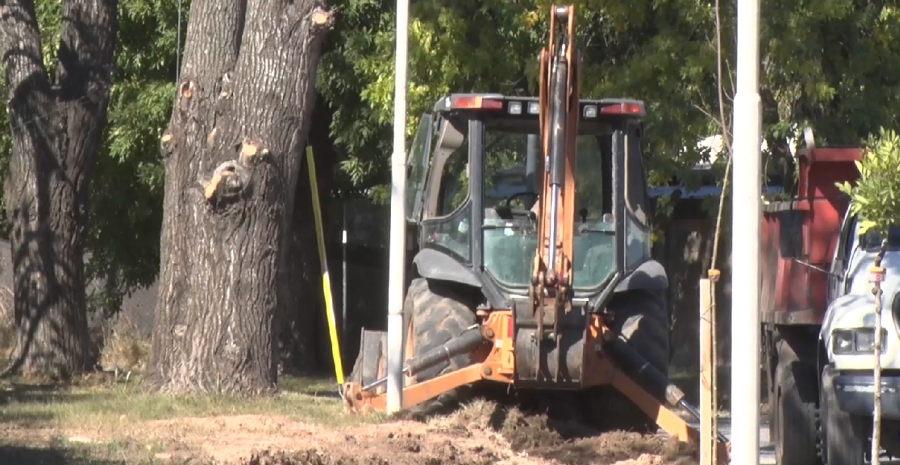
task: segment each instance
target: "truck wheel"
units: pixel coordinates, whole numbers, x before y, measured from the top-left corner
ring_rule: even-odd
[[[612,329],[623,336],[634,349],[664,376],[668,377],[669,343],[669,315],[665,290],[635,290],[615,294],[608,307],[614,314]],[[648,433],[656,432],[659,428],[654,419],[650,418],[623,393],[610,387],[601,389],[599,394],[594,397],[594,420],[603,428],[613,428]],[[645,390],[652,391],[649,386],[643,386]]]
[[[475,296],[466,294],[459,286],[435,280],[429,280],[420,277],[412,280],[404,304],[404,319],[407,323],[406,342],[406,357],[413,357],[421,355],[444,344],[463,333],[466,329],[476,323],[476,317],[474,312]],[[415,375],[415,382],[422,382],[465,367],[472,363],[472,354],[462,354],[439,363]],[[409,409],[414,414],[425,415],[451,408],[458,402],[463,389],[457,388]]]
[[[834,372],[832,366],[827,366],[823,369],[820,386],[820,403],[819,444],[822,457],[825,465],[861,465],[865,462],[868,439],[862,417],[851,415],[841,410],[838,405],[833,385]]]
[[[821,461],[817,453],[816,440],[816,404],[817,392],[815,384],[816,373],[812,366],[798,361],[782,362],[777,365],[775,373],[776,384],[774,401],[772,406],[774,421],[770,426],[771,434],[774,438],[776,465],[821,465]]]

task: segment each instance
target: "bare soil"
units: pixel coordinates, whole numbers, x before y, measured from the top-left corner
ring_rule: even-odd
[[[0,390],[0,463],[43,464],[95,464],[132,463],[260,465],[469,465],[505,464],[514,465],[697,465],[695,449],[663,434],[645,435],[620,431],[600,431],[572,419],[572,411],[537,408],[526,404],[476,400],[446,414],[423,418],[404,416],[366,420],[343,411],[339,400],[320,394],[333,389],[333,383],[316,383],[298,379],[287,385],[283,394],[272,398],[241,400],[198,397],[168,398],[145,394],[136,389],[94,381],[84,388],[55,389],[36,386],[11,386]]]
[[[156,444],[152,457],[154,463],[261,465],[485,465],[491,464],[528,465],[633,465],[696,464],[693,449],[663,435],[642,436],[636,433],[612,432],[583,437],[571,437],[572,425],[563,425],[542,415],[525,414],[515,408],[508,409],[487,401],[476,401],[447,416],[432,418],[426,421],[397,420],[375,425],[365,425],[337,428],[310,424],[275,415],[238,415],[182,418],[141,422],[122,418],[114,433],[119,446],[134,450]],[[48,440],[53,436],[75,443],[99,445],[111,441],[111,430],[86,427],[61,431],[43,430],[43,436]]]

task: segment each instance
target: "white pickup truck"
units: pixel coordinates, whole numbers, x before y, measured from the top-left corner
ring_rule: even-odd
[[[818,449],[826,465],[855,465],[870,460],[874,384],[873,380],[876,302],[872,284],[869,280],[869,269],[880,249],[882,237],[872,229],[860,237],[857,219],[847,210],[842,222],[828,279],[828,304],[820,332],[821,345],[826,359],[820,361]],[[895,299],[900,289],[900,226],[888,230],[888,248],[881,265],[886,271],[882,285],[882,353],[880,360],[882,371],[882,422],[881,447],[890,456],[900,456],[900,337],[900,300]]]

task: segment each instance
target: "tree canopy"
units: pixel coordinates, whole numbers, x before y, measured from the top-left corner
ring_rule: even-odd
[[[880,126],[896,126],[900,108],[900,10],[890,2],[766,0],[761,5],[761,93],[764,105],[764,135],[773,160],[791,154],[786,138],[812,125],[819,143],[857,145]],[[584,56],[583,95],[592,97],[615,96],[638,98],[647,102],[646,152],[651,159],[651,185],[665,184],[676,178],[688,186],[699,181],[689,168],[711,154],[695,143],[721,132],[718,116],[715,2],[691,0],[640,0],[626,3],[603,0],[577,0],[579,43]],[[162,168],[158,140],[170,114],[176,68],[177,0],[121,0],[119,36],[108,126],[92,184],[89,277],[113,277],[97,304],[114,307],[124,292],[155,280],[159,266],[159,236],[162,213]],[[411,139],[418,116],[448,92],[492,91],[515,95],[536,94],[537,56],[545,41],[549,0],[461,1],[418,0],[410,5],[408,131]],[[386,202],[391,146],[395,14],[393,0],[334,0],[335,29],[328,34],[317,80],[319,95],[334,113],[329,133],[338,153],[336,187],[368,192],[373,199]],[[735,11],[733,2],[721,2],[725,114],[730,121],[734,76]],[[59,2],[36,0],[45,52],[56,43]],[[11,146],[8,130],[0,133],[0,175],[5,176]],[[182,42],[183,46],[190,1],[183,1]],[[0,117],[6,127],[6,107],[2,107]],[[52,54],[46,52],[47,65],[52,67]]]
[[[764,135],[768,146],[765,152],[783,158],[791,152],[787,141],[809,124],[824,143],[856,145],[879,125],[895,122],[900,99],[895,77],[900,70],[899,11],[888,2],[856,2],[852,0],[765,2],[761,6],[761,93],[764,103]],[[652,158],[651,186],[668,183],[675,177],[689,186],[698,181],[689,168],[710,157],[710,150],[695,146],[700,140],[721,133],[718,117],[716,23],[716,3],[692,0],[646,0],[624,3],[605,0],[575,0],[578,16],[578,43],[584,55],[583,95],[597,98],[618,96],[642,99],[647,103],[646,151]],[[424,0],[411,3],[410,24],[408,133],[411,137],[417,117],[443,95],[452,92],[501,92],[514,95],[535,94],[538,51],[544,45],[550,1],[444,1]],[[385,200],[392,116],[394,33],[393,1],[340,0],[335,3],[340,15],[320,70],[319,90],[336,112],[330,133],[343,156],[341,168],[345,181],[370,188],[375,200]],[[721,3],[724,107],[729,121],[734,90],[735,10],[731,1]]]

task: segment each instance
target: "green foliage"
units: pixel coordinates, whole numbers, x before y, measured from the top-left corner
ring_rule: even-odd
[[[155,281],[159,265],[159,237],[162,215],[163,171],[158,142],[170,116],[174,89],[176,57],[178,0],[119,0],[119,33],[105,141],[94,169],[91,190],[91,216],[88,234],[86,269],[88,280],[105,279],[108,283],[89,297],[89,307],[117,311],[123,297],[136,287],[148,285]],[[43,40],[43,60],[51,77],[54,73],[55,55],[59,39],[60,1],[38,0],[35,5]],[[11,146],[8,129],[0,132],[0,180],[5,178]],[[184,0],[182,7],[182,39],[183,43],[190,1]],[[5,206],[0,214],[0,235],[6,236]],[[6,107],[0,108],[0,127],[7,128]]]
[[[767,157],[790,157],[790,138],[797,138],[804,126],[811,125],[820,144],[854,144],[881,124],[894,124],[900,109],[900,86],[895,76],[900,76],[900,12],[888,2],[855,2],[851,0],[766,2],[762,4],[760,92],[764,103],[763,134],[768,144]],[[697,141],[722,132],[718,119],[716,28],[714,3],[691,0],[643,0],[625,3],[602,0],[576,0],[578,43],[583,55],[582,94],[591,97],[633,97],[647,102],[645,151],[650,159],[650,186],[667,184],[675,180],[689,189],[700,186],[699,174],[691,169],[699,162],[710,162],[711,150],[696,147]],[[411,138],[418,116],[449,92],[501,92],[514,95],[537,94],[536,68],[539,49],[545,45],[549,0],[440,2],[424,0],[411,4],[407,133]],[[341,157],[339,181],[370,191],[376,199],[386,200],[391,141],[394,47],[394,2],[377,0],[335,0],[339,15],[336,30],[329,35],[317,84],[322,95],[337,112],[330,130]],[[735,4],[721,1],[725,125],[730,128],[734,82]],[[769,174],[780,174],[778,164],[767,160]],[[720,174],[726,160],[722,156],[712,164]],[[707,205],[714,212],[718,198]]]
[[[851,198],[851,214],[858,215],[859,221],[858,234],[863,235],[871,228],[882,233],[900,217],[900,172],[897,168],[900,164],[900,138],[895,131],[881,128],[878,137],[870,136],[863,152],[862,160],[855,163],[860,175],[854,187],[848,182],[836,183],[837,187]]]
[[[762,3],[760,91],[764,103],[763,130],[770,152],[788,154],[789,142],[806,124],[813,127],[819,144],[854,144],[880,127],[900,125],[900,10],[890,2],[767,0]],[[625,3],[608,0],[577,0],[577,43],[583,55],[582,94],[586,97],[632,97],[647,103],[644,149],[650,170],[650,187],[676,181],[690,189],[700,184],[694,164],[710,161],[711,151],[695,146],[699,140],[719,133],[714,2],[691,0],[639,0]],[[113,283],[96,298],[113,308],[130,289],[154,281],[158,267],[163,171],[157,143],[171,111],[176,55],[177,0],[120,0],[120,33],[106,141],[93,175],[88,278],[110,277]],[[452,92],[500,92],[511,95],[537,95],[537,57],[546,40],[550,0],[463,0],[452,2],[421,0],[410,4],[407,135],[411,138],[420,114],[429,110],[440,97]],[[388,202],[393,106],[395,3],[390,0],[333,0],[328,3],[337,13],[336,29],[328,34],[317,81],[318,92],[335,114],[329,131],[339,156],[335,188],[364,191],[379,204]],[[721,15],[726,119],[730,119],[734,87],[735,4],[723,1]],[[52,76],[58,38],[60,1],[36,0],[44,44],[44,61]],[[0,131],[0,176],[5,176],[11,146],[8,131]],[[672,210],[665,198],[658,204],[657,219]],[[499,152],[489,170],[504,166],[508,157]],[[182,29],[186,29],[190,1],[184,0]],[[725,157],[712,163],[720,179]],[[5,209],[0,210],[0,236],[5,232]],[[7,127],[6,108],[1,107],[0,126]],[[710,199],[707,206],[714,211],[718,199]],[[766,162],[772,172],[776,163]]]
[[[533,24],[529,2],[521,4],[499,0],[447,2],[424,0],[410,4],[407,135],[411,138],[420,114],[433,106],[440,97],[451,92],[498,91],[522,95],[527,87],[526,69],[534,59],[541,33]],[[332,3],[338,12],[336,28],[329,36],[319,70],[318,91],[335,111],[330,133],[342,158],[338,180],[368,191],[374,200],[387,200],[390,155],[392,151],[392,137],[394,78],[394,2],[375,0],[338,0]]]
[[[123,297],[135,288],[152,284],[157,277],[159,265],[159,235],[161,230],[164,171],[159,146],[160,139],[170,117],[175,87],[177,36],[177,0],[119,0],[120,26],[106,140],[96,166],[92,183],[91,221],[88,246],[91,256],[86,266],[89,279],[103,278],[110,282],[91,297],[92,308],[115,312],[119,307]],[[182,4],[182,48],[190,3],[186,0]]]

